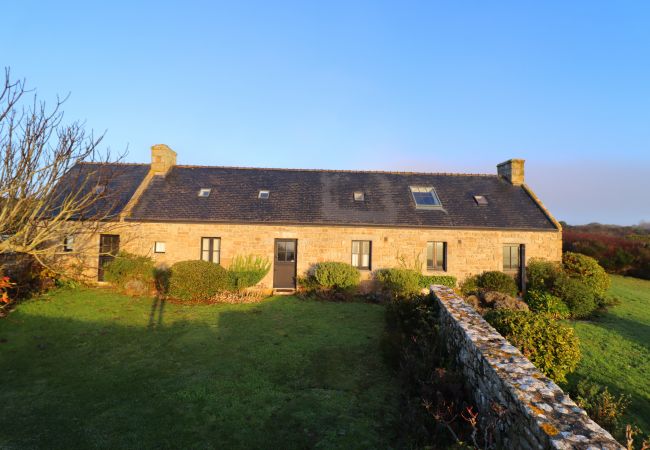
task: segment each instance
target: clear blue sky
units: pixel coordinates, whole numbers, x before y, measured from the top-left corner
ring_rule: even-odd
[[[557,217],[570,223],[600,222],[630,224],[650,218],[650,1],[472,2],[349,1],[257,2],[50,2],[4,2],[0,9],[0,65],[10,66],[15,76],[24,77],[43,99],[70,92],[65,117],[86,120],[89,128],[107,132],[106,143],[114,150],[129,148],[128,161],[147,162],[151,144],[166,143],[179,152],[179,164],[470,172],[493,173],[497,163],[514,156],[527,159],[527,181]]]

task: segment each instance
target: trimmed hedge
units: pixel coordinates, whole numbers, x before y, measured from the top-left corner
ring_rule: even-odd
[[[323,289],[346,290],[358,286],[360,279],[360,273],[358,269],[349,264],[340,262],[324,262],[316,264],[313,268],[312,279],[318,287]]]
[[[415,270],[391,268],[389,269],[382,269],[375,272],[375,279],[381,283],[383,289],[391,293],[396,296],[404,297],[414,295],[421,291],[421,274]]]
[[[564,319],[570,317],[570,311],[567,305],[558,297],[547,292],[530,289],[526,295],[526,301],[531,311],[539,313],[546,313],[557,319]]]
[[[248,287],[254,286],[262,280],[269,272],[271,265],[268,258],[264,257],[249,255],[244,257],[239,255],[234,258],[228,270],[228,274],[230,282],[230,287],[234,290],[240,291]]]
[[[154,286],[155,278],[156,273],[153,260],[149,257],[136,255],[125,252],[121,252],[111,262],[104,267],[104,279],[112,284],[119,289],[124,291],[133,289],[136,284],[140,285],[140,294],[145,294],[147,290],[152,290]]]
[[[556,280],[562,276],[563,271],[562,266],[558,263],[538,258],[534,258],[529,260],[526,271],[527,277],[527,286],[529,290],[543,291],[547,291],[551,290]]]
[[[580,279],[564,276],[556,281],[553,291],[554,294],[563,300],[571,312],[571,316],[577,319],[589,317],[598,307],[597,297],[594,291],[590,286],[586,284]]]
[[[556,382],[566,382],[566,375],[575,370],[580,359],[579,341],[572,327],[564,325],[545,314],[534,313],[502,309],[490,311],[485,317],[492,326],[515,346],[540,370]]]
[[[169,295],[175,298],[186,300],[204,300],[212,297],[219,292],[228,290],[230,283],[228,272],[221,266],[207,261],[197,260],[189,260],[176,263],[170,268],[169,285]]]
[[[479,288],[485,291],[495,291],[512,296],[516,296],[518,292],[518,289],[515,281],[513,277],[502,272],[498,271],[486,271],[479,275],[477,280],[477,284]]]
[[[604,297],[610,286],[610,277],[594,258],[582,254],[570,252],[563,253],[563,265],[565,273],[572,278],[578,279],[591,288],[597,297]]]
[[[457,280],[456,277],[448,275],[420,275],[420,280],[419,284],[421,288],[429,288],[430,284],[447,286],[452,288],[456,287]]]

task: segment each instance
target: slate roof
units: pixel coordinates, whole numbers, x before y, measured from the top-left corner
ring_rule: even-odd
[[[115,218],[124,208],[148,173],[150,168],[149,164],[135,164],[113,163],[109,164],[89,163],[79,163],[72,167],[61,179],[58,185],[60,189],[59,201],[62,201],[71,192],[79,193],[79,196],[84,196],[98,185],[105,186],[104,192],[98,195],[98,199],[83,212],[84,219],[92,218],[107,219]],[[55,206],[53,214],[57,213]]]
[[[175,166],[164,176],[155,176],[136,204],[127,220],[148,221],[346,225],[461,228],[481,228],[533,230],[555,230],[556,226],[522,186],[515,186],[495,175],[471,175],[346,171]],[[416,209],[409,185],[433,186],[442,202],[442,209],[426,210]],[[489,206],[477,206],[473,195],[484,195],[488,200]],[[356,203],[353,199],[353,191],[364,191],[365,201]],[[208,198],[201,198],[197,195],[200,188],[211,188],[212,192]],[[258,198],[259,190],[270,190],[270,197],[265,200]]]

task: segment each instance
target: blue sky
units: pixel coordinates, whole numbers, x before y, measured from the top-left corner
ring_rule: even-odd
[[[495,173],[495,164],[511,157],[527,159],[527,181],[557,217],[570,223],[602,222],[628,224],[650,219],[650,8],[650,2],[526,2],[413,2],[409,1],[245,2],[38,2],[22,1],[3,3],[0,31],[0,65],[12,67],[13,75],[26,78],[42,99],[53,100],[56,94],[72,94],[65,108],[67,119],[83,119],[94,131],[107,131],[105,143],[116,151],[129,147],[128,161],[147,162],[151,144],[166,143],[177,151],[182,164]]]

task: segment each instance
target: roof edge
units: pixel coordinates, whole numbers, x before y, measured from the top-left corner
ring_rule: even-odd
[[[524,190],[538,207],[539,207],[549,220],[557,229],[558,231],[562,232],[562,225],[555,218],[550,212],[539,198],[528,185],[524,183],[525,184],[521,185]]]

